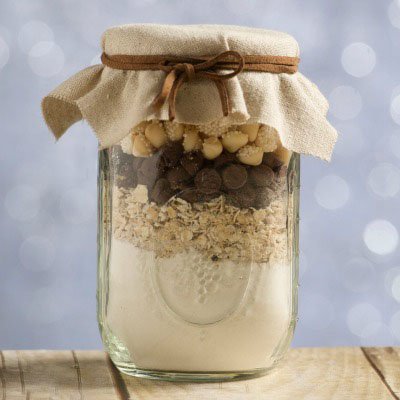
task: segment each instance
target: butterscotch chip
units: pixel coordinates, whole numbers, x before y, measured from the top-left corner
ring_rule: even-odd
[[[254,167],[250,168],[249,171],[249,177],[252,184],[258,187],[265,187],[271,185],[271,184],[274,179],[274,171],[268,166],[264,164]]]
[[[211,194],[216,192],[220,189],[222,181],[220,176],[216,170],[209,168],[204,168],[197,173],[194,182],[197,189],[202,193],[207,194]]]
[[[222,178],[223,184],[225,188],[230,190],[234,189],[238,189],[244,186],[247,180],[248,175],[245,167],[238,165],[233,164],[228,166],[223,170],[222,174]]]

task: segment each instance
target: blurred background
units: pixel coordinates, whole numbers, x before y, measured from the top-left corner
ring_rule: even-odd
[[[0,175],[0,349],[38,348],[97,348],[101,346],[96,320],[96,183],[97,143],[86,123],[77,123],[56,146],[41,117],[40,104],[41,98],[70,75],[87,66],[99,62],[101,32],[111,25],[142,22],[185,24],[192,23],[219,23],[243,25],[287,31],[299,41],[301,52],[300,71],[316,83],[330,101],[329,119],[341,134],[331,164],[307,157],[302,158],[301,242],[299,319],[294,346],[385,345],[400,345],[400,252],[399,243],[400,217],[399,209],[400,189],[400,1],[372,0],[334,1],[306,0],[189,0],[84,0],[0,0],[0,120],[1,124]]]

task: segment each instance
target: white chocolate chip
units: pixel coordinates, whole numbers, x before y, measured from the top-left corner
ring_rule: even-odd
[[[269,126],[265,125],[264,125],[259,129],[257,137],[255,141],[255,144],[263,149],[264,152],[271,152],[275,150],[276,150],[280,143],[280,140],[277,131],[273,128]]]
[[[262,163],[263,153],[263,149],[260,147],[256,146],[252,144],[253,145],[247,145],[238,150],[237,157],[242,163],[249,165],[256,166],[261,164]]]
[[[202,143],[199,135],[197,131],[192,131],[184,134],[183,145],[185,151],[188,152],[192,151],[199,150],[201,149]]]
[[[254,124],[248,124],[240,125],[238,128],[241,132],[246,133],[248,136],[248,141],[250,142],[254,142],[256,139],[259,129],[260,125],[256,123]]]
[[[134,190],[134,191],[131,198],[139,203],[146,204],[148,201],[148,190],[146,186],[144,185],[139,184]]]
[[[164,126],[168,139],[172,141],[178,141],[182,139],[184,134],[184,128],[183,124],[181,124],[169,121],[164,121]]]
[[[130,134],[126,136],[120,143],[122,151],[127,154],[132,154],[132,150],[133,144],[134,135],[132,134]]]
[[[222,138],[222,143],[224,147],[228,152],[233,153],[235,152],[248,143],[248,136],[247,134],[240,131],[229,131],[223,135]]]
[[[162,124],[155,122],[153,122],[146,127],[145,131],[145,135],[148,140],[154,147],[159,148],[164,145],[167,141],[167,137],[163,128]]]
[[[204,140],[203,145],[202,151],[205,158],[211,160],[216,158],[221,154],[223,150],[223,146],[221,142],[215,137],[211,137]]]
[[[149,121],[142,121],[132,129],[132,132],[138,134],[144,133],[146,128],[150,123]]]
[[[132,152],[133,155],[139,157],[147,157],[151,155],[152,153],[152,147],[150,143],[143,134],[138,134],[140,135],[135,136],[133,143]]]

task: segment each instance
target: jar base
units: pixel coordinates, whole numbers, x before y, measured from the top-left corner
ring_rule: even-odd
[[[243,380],[247,380],[261,377],[269,373],[277,365],[275,364],[267,368],[262,368],[240,371],[221,371],[213,372],[191,371],[187,372],[140,369],[129,363],[118,363],[112,362],[121,373],[134,377],[155,380],[175,382],[201,382],[205,383],[234,381]]]

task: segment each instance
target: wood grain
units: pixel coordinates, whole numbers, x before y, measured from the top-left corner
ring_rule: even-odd
[[[286,400],[348,400],[400,400],[400,348],[334,348],[324,349],[312,348],[292,349],[278,368],[267,376],[252,380],[227,383],[198,384],[162,382],[129,377],[122,374],[113,366],[106,354],[100,351],[4,351],[0,353],[0,400],[38,400],[47,399],[99,400],[158,399],[162,400],[201,399],[257,400],[261,399]]]

